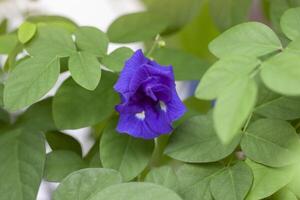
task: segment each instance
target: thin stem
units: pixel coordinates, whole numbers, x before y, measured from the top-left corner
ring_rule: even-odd
[[[248,117],[244,127],[242,131],[245,132],[247,129],[249,125],[253,115],[253,112],[251,112],[251,113]]]
[[[158,35],[160,34],[156,35],[154,42],[151,47],[149,51],[147,52],[146,56],[149,57],[150,57],[153,52],[157,47],[159,43],[160,39],[160,35]]]

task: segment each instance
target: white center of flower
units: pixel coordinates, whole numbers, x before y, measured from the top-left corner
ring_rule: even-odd
[[[159,101],[160,106],[161,110],[163,110],[165,113],[167,111],[167,107],[165,103],[163,101]]]
[[[143,120],[145,119],[145,111],[141,111],[143,112],[137,113],[135,115],[138,119]]]

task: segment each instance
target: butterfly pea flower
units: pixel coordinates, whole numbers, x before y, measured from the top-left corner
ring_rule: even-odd
[[[120,133],[125,133],[137,138],[152,139],[161,135],[170,133],[172,130],[172,122],[178,119],[184,114],[186,110],[176,91],[174,75],[172,66],[162,66],[155,62],[145,57],[142,51],[138,49],[130,59],[126,61],[125,65],[114,88],[120,94],[121,102],[116,108],[120,115],[117,130]]]

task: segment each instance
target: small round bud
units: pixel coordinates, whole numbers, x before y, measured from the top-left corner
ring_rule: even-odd
[[[166,46],[166,42],[164,40],[160,40],[158,43],[159,47],[165,47]]]

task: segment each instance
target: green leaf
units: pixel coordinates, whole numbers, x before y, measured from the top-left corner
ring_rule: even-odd
[[[213,200],[213,198],[210,191],[209,185],[212,178],[222,170],[222,166],[217,164],[195,165],[186,164],[179,168],[179,169],[176,174],[177,174],[179,182],[179,193],[182,198],[186,200]]]
[[[263,67],[261,73],[261,77],[266,86],[273,91],[285,95],[295,96],[300,95],[300,89],[298,86],[300,83],[299,75],[300,77],[300,69],[297,64],[300,62],[300,58],[298,54],[291,51],[285,51],[273,57],[267,61],[263,63]]]
[[[222,59],[218,61],[212,66],[208,69],[201,80],[201,82],[198,86],[196,92],[196,97],[202,99],[211,100],[215,99],[219,96],[235,81],[242,76],[247,76],[253,71],[254,71],[257,66],[259,66],[260,62],[259,60],[253,57],[239,56],[241,57],[229,57]]]
[[[252,187],[246,199],[247,200],[253,200],[262,199],[271,195],[286,185],[290,182],[293,175],[293,171],[291,167],[277,168],[272,168],[247,160],[246,162],[250,167],[252,170],[254,179]],[[274,155],[276,154],[271,154]]]
[[[286,187],[286,189],[290,190],[292,192],[299,198],[300,198],[300,163],[297,163],[295,166],[295,174],[293,174],[292,182],[291,180]]]
[[[169,24],[167,29],[164,33],[168,34],[178,30],[187,24],[195,17],[199,14],[199,11],[203,2],[202,0],[184,0],[186,1],[178,0],[171,0],[173,1],[165,0],[145,0],[143,1],[147,1],[146,4],[149,11],[149,12],[154,13],[161,15],[161,19],[162,18],[169,21]]]
[[[176,81],[177,80],[200,80],[203,74],[204,74],[208,67],[208,63],[205,62],[194,56],[179,50],[172,49],[166,48],[160,48],[153,52],[152,56],[158,63],[164,65],[168,65],[166,66],[172,65],[173,67],[174,72]]]
[[[210,183],[210,188],[213,196],[215,200],[244,200],[247,194],[250,189],[252,184],[253,176],[250,168],[243,162],[239,162],[234,165],[229,167],[227,167],[221,172],[214,177],[212,179]]]
[[[80,50],[91,53],[98,57],[102,57],[105,56],[107,51],[109,42],[108,38],[105,33],[98,29],[93,27],[89,27],[85,26],[86,27],[81,27],[77,29],[78,30],[74,33],[75,35],[75,40],[77,45]]]
[[[80,143],[73,137],[71,136],[58,131],[53,131],[45,133],[47,141],[52,150],[67,150],[72,151],[76,153],[81,156],[82,155],[82,151]]]
[[[100,158],[102,163],[105,168],[111,168],[119,171],[122,175],[125,182],[131,180],[137,176],[145,169],[151,158],[152,152],[153,152],[154,144],[152,140],[137,139],[125,134],[121,134],[115,131],[117,125],[116,120],[113,120],[105,129],[102,137],[100,143]]]
[[[282,189],[273,195],[271,199],[274,200],[298,200],[297,196],[292,192],[289,190],[285,188]]]
[[[62,28],[56,27],[54,26],[45,25],[41,26],[38,26],[38,29],[37,34],[31,42],[30,42],[26,48],[26,49],[32,57],[33,56],[42,57],[40,56],[48,57],[52,57],[52,58],[56,56],[61,57],[66,57],[72,54],[77,51],[76,50],[75,45],[69,32]]]
[[[24,44],[31,40],[34,36],[37,30],[37,28],[36,24],[35,24],[28,22],[25,21],[19,28],[18,31],[18,38],[20,42]]]
[[[260,119],[251,124],[245,133],[242,139],[241,143],[241,147],[244,152],[246,156],[255,161],[269,166],[276,167],[286,166],[295,162],[299,161],[299,148],[300,142],[299,138],[296,133],[295,129],[288,123],[284,121],[279,120],[265,119]],[[270,155],[274,155],[271,158]]]
[[[9,34],[5,35],[0,35],[0,54],[9,54],[16,46],[18,42],[18,40],[16,34]]]
[[[99,141],[96,141],[87,154],[84,158],[84,160],[87,164],[89,168],[97,168],[102,167],[101,160],[100,161],[99,146]]]
[[[256,113],[265,117],[270,118],[285,120],[292,120],[300,118],[300,98],[290,97],[281,96],[279,97],[274,99],[263,104],[262,104],[255,108],[255,113]]]
[[[125,183],[113,185],[108,187],[92,196],[93,197],[89,200],[119,200],[123,199],[134,200],[142,200],[140,199],[147,200],[182,200],[176,193],[169,189],[165,188],[161,186],[150,183],[134,182],[130,182],[132,183]]]
[[[35,15],[33,16],[29,16],[26,20],[26,21],[34,23],[37,23],[49,25],[64,29],[71,33],[72,33],[76,31],[78,27],[76,23],[70,19],[62,16],[50,15]]]
[[[229,143],[237,134],[241,133],[241,129],[244,124],[251,113],[255,105],[257,96],[257,87],[255,81],[252,79],[240,77],[240,78],[236,80],[227,88],[223,92],[217,100],[215,108],[213,112],[213,116],[215,128],[218,135],[223,143]]]
[[[4,104],[6,108],[12,111],[18,110],[30,105],[36,102],[41,98],[53,87],[57,80],[59,75],[60,67],[58,58],[44,57],[39,56],[26,59],[17,64],[16,68],[10,74],[8,79],[5,84],[4,95]]]
[[[165,150],[165,154],[175,159],[185,162],[201,163],[202,162],[212,162],[220,160],[224,158],[234,151],[239,142],[239,137],[235,138],[230,144],[222,144],[214,129],[212,120],[210,116],[195,116],[185,122],[177,128],[175,130],[172,134],[167,147]]]
[[[0,134],[0,163],[2,163],[0,166],[0,185],[1,199],[10,200],[31,200],[35,199],[41,182],[43,173],[45,158],[45,144],[44,140],[43,135],[36,132],[32,132],[25,129],[14,129]]]
[[[62,85],[57,92],[54,98],[53,105],[53,115],[55,123],[59,129],[76,129],[89,126],[94,125],[103,120],[108,118],[112,114],[114,110],[114,106],[118,103],[119,99],[118,95],[114,92],[113,87],[117,77],[113,74],[109,72],[102,71],[101,82],[98,86],[94,91],[90,91],[83,88],[78,85],[71,79],[67,79]]]
[[[127,60],[132,56],[133,52],[130,48],[124,47],[122,47],[115,50],[108,55],[103,57],[103,58],[101,61],[102,64],[111,70],[115,72],[120,72],[123,68],[125,64],[126,60]]]
[[[169,166],[164,166],[157,168],[153,168],[147,175],[145,179],[145,182],[151,182],[171,189],[175,191],[177,191],[176,190],[178,186],[178,180],[177,175],[176,175],[174,170]]]
[[[8,20],[5,18],[1,20],[0,25],[0,35],[5,34],[7,31]]]
[[[83,169],[75,172],[66,177],[58,187],[53,195],[53,200],[87,200],[93,198],[93,195],[99,192],[112,185],[122,183],[121,176],[117,171],[109,169],[105,169],[101,168],[97,169],[89,168],[91,169]]]
[[[255,22],[249,22],[237,25],[226,31],[210,43],[209,48],[212,53],[218,57],[227,57],[232,55],[241,56],[256,56],[256,57],[265,55],[274,51],[282,49],[280,41],[274,32],[267,26],[261,23]]]
[[[98,85],[101,77],[101,71],[100,64],[98,61],[97,57],[94,56],[94,55],[87,52],[78,52],[73,54],[72,54],[69,60],[69,70],[74,81],[86,89],[90,90],[94,90]]]
[[[47,160],[46,158],[44,177],[47,181],[54,182],[59,182],[61,181],[72,172],[85,168],[85,163],[80,156],[76,153],[71,151],[63,150],[56,150],[47,154]]]
[[[127,43],[141,41],[153,38],[158,34],[165,30],[168,24],[166,20],[159,15],[153,13],[147,12],[141,12],[137,13],[133,13],[121,16],[112,23],[108,29],[107,33],[111,42],[118,43]]]
[[[270,3],[270,17],[272,24],[275,30],[281,32],[280,25],[280,20],[285,11],[291,8],[300,6],[300,0],[271,0]]]
[[[16,124],[27,128],[33,130],[41,131],[45,131],[56,130],[57,129],[54,123],[52,115],[52,98],[48,98],[34,104],[27,109],[17,120]]]
[[[210,53],[208,49],[208,45],[214,38],[218,36],[219,32],[212,18],[209,7],[209,1],[205,0],[202,4],[201,8],[194,19],[184,27],[181,31],[167,39],[166,38],[166,43],[170,46],[180,49],[206,60],[211,61],[215,61],[215,57]],[[180,0],[181,4],[182,3],[186,2]],[[164,7],[160,8],[165,11]],[[205,27],[205,31],[203,31],[203,27]],[[173,1],[169,1],[167,2],[172,3]]]
[[[300,36],[300,30],[299,25],[300,27],[300,22],[296,19],[300,18],[300,13],[299,15],[300,7],[296,8],[292,8],[288,10],[282,15],[280,23],[283,33],[291,40],[293,40]]]
[[[250,13],[252,2],[251,0],[241,0],[243,1],[237,0],[212,0],[214,1],[210,1],[210,7],[213,18],[216,24],[221,31],[223,31],[231,27],[240,23],[248,21],[248,20]]]

